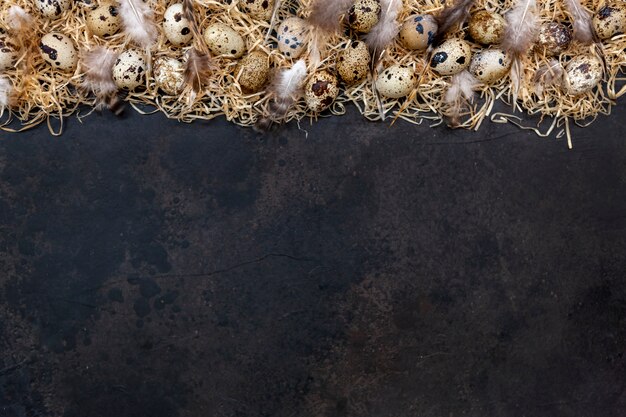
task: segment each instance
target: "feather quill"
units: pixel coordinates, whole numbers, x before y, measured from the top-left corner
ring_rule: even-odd
[[[444,113],[449,119],[449,125],[454,128],[459,126],[462,111],[465,105],[473,100],[474,94],[474,90],[478,84],[478,82],[476,78],[466,70],[453,76],[450,85],[445,93],[444,100],[448,107]]]
[[[209,52],[204,53],[192,47],[186,54],[186,60],[184,72],[184,79],[186,84],[191,88],[188,105],[194,102],[197,95],[208,82],[211,76],[217,67],[212,57]]]
[[[93,93],[96,99],[95,106],[98,110],[106,107],[113,108],[117,101],[117,93],[118,89],[113,79],[112,73],[114,64],[118,54],[111,50],[101,46],[99,46],[94,49],[85,53],[82,58],[81,63],[84,69],[84,75],[82,85],[83,88]]]
[[[0,76],[0,117],[2,117],[5,110],[9,108],[11,103],[11,97],[13,89],[10,80],[4,76]]]
[[[564,69],[558,60],[552,58],[549,62],[541,65],[535,73],[533,80],[535,84],[535,92],[538,97],[543,97],[543,93],[546,87],[559,85],[563,79]]]
[[[455,0],[454,4],[445,8],[439,13],[435,17],[438,27],[437,33],[433,41],[433,45],[437,45],[443,41],[446,34],[451,31],[459,28],[470,16],[469,10],[474,4],[476,0]]]
[[[592,22],[592,16],[590,12],[581,5],[580,0],[565,0],[565,5],[567,10],[571,16],[574,34],[574,38],[582,43],[587,44],[592,43],[596,38]]]
[[[148,49],[157,41],[158,31],[154,18],[154,14],[149,1],[137,0],[118,0],[120,5],[119,13],[122,19],[122,23],[125,33],[135,42],[142,47]]]

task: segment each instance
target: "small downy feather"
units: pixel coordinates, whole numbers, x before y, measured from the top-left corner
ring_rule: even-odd
[[[561,83],[563,78],[564,70],[562,66],[558,60],[553,58],[547,63],[542,64],[536,72],[533,79],[535,86],[535,92],[538,97],[543,97],[543,92],[546,87],[555,86]]]
[[[437,45],[443,41],[446,34],[451,31],[457,29],[468,19],[470,15],[469,11],[475,2],[475,0],[455,0],[454,4],[445,8],[439,13],[435,17],[438,26],[438,30],[433,42],[433,45]]]
[[[150,4],[150,0],[146,1],[140,0],[118,0],[120,5],[120,14],[125,33],[135,42],[142,47],[148,49],[156,42],[158,34],[158,30],[154,20],[154,14]]]
[[[444,100],[448,107],[444,113],[449,119],[449,125],[454,128],[459,126],[461,114],[463,109],[466,104],[472,101],[474,94],[474,90],[479,83],[475,77],[466,70],[453,76],[450,84],[445,94]]]
[[[580,42],[586,44],[592,43],[596,37],[593,27],[591,13],[583,7],[579,0],[565,0],[565,5],[567,10],[571,16],[574,34],[574,38]]]
[[[18,6],[11,6],[8,11],[7,20],[8,27],[12,30],[18,32],[24,32],[31,29],[33,23],[33,19],[31,15],[27,13],[24,9]]]
[[[354,0],[315,0],[312,6],[312,11],[308,18],[308,22],[317,30],[318,29],[331,33],[338,32],[341,28],[341,18],[349,9],[352,5]]]
[[[204,53],[192,47],[186,54],[186,60],[184,74],[185,83],[191,88],[191,94],[189,98],[189,104],[193,103],[197,95],[208,82],[216,67],[212,57],[209,52]]]
[[[82,58],[81,63],[84,69],[84,75],[82,87],[91,92],[96,96],[96,101],[95,108],[100,109],[111,105],[111,101],[116,95],[118,89],[113,80],[112,71],[118,54],[113,51],[102,46],[99,46],[94,49],[85,53]]]
[[[0,76],[0,117],[3,117],[4,111],[10,107],[12,91],[13,91],[12,85],[9,79],[4,76]]]
[[[365,39],[376,60],[376,55],[383,51],[391,44],[398,34],[401,26],[397,20],[398,16],[402,10],[403,4],[402,0],[381,0],[381,15],[379,21],[366,36]]]

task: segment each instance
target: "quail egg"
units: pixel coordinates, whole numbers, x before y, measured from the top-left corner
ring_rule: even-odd
[[[572,34],[569,28],[562,24],[557,22],[549,22],[541,25],[536,44],[536,50],[540,53],[545,53],[546,56],[556,56],[566,51],[570,44],[572,39]]]
[[[4,71],[12,67],[15,63],[18,57],[18,48],[12,41],[4,32],[0,32],[0,72]]]
[[[239,6],[240,10],[245,13],[256,19],[265,20],[269,20],[271,17],[273,12],[275,0],[239,0]]]
[[[370,56],[367,46],[364,42],[358,41],[352,41],[346,48],[341,51],[338,55],[336,66],[337,71],[340,77],[346,84],[350,85],[355,84],[366,78],[369,72]]]
[[[156,86],[168,95],[176,95],[181,93],[184,88],[185,83],[184,76],[184,64],[177,59],[173,58],[167,58],[163,57],[156,60],[154,66],[153,73]]]
[[[411,67],[400,65],[393,65],[382,71],[378,76],[376,82],[376,89],[384,97],[395,99],[407,96],[416,87],[418,78],[414,71]]]
[[[466,41],[456,38],[445,40],[439,47],[434,49],[431,61],[431,66],[435,71],[441,75],[454,75],[464,70],[469,66],[471,58],[471,47]]]
[[[86,19],[86,23],[88,28],[93,35],[101,37],[105,37],[113,35],[118,32],[121,26],[121,18],[119,15],[117,4],[112,2],[103,2],[95,9],[88,12]]]
[[[240,60],[235,70],[235,74],[238,78],[239,83],[244,93],[254,93],[262,89],[262,88],[268,80],[270,67],[268,54],[258,51],[253,51]]]
[[[70,0],[35,0],[36,6],[39,11],[44,17],[51,18],[57,18],[61,16],[64,11],[69,10],[71,5]]]
[[[476,78],[486,84],[493,84],[505,76],[509,71],[512,63],[510,57],[501,49],[494,48],[492,49],[485,49],[473,55],[470,65],[469,70]]]
[[[54,68],[63,71],[73,71],[76,67],[78,60],[78,55],[75,47],[71,39],[65,35],[57,32],[53,32],[45,35],[41,38],[40,44],[40,48],[43,59]]]
[[[180,46],[188,44],[191,40],[193,36],[188,19],[183,16],[183,7],[182,3],[175,3],[168,7],[164,13],[163,28],[164,33],[169,42],[176,46]]]
[[[310,110],[316,113],[321,112],[331,106],[339,93],[338,81],[336,77],[327,71],[318,71],[310,77],[305,86],[305,101]]]
[[[497,13],[482,10],[473,14],[470,19],[468,28],[470,36],[477,42],[484,45],[499,44],[503,38],[505,30],[506,22],[503,16]]]
[[[404,21],[399,34],[399,38],[404,47],[411,50],[422,51],[426,50],[432,43],[437,32],[438,28],[435,18],[431,15],[412,15]]]
[[[613,1],[600,8],[593,17],[593,24],[595,31],[599,38],[605,40],[622,33],[626,32],[626,2]]]
[[[349,10],[348,17],[349,26],[355,31],[361,33],[367,33],[378,23],[381,10],[380,0],[357,0]]]
[[[144,56],[141,52],[134,50],[126,50],[119,55],[113,67],[113,79],[118,88],[122,89],[133,90],[143,84],[145,80],[145,76],[147,65]]]
[[[603,73],[603,68],[602,61],[595,56],[587,54],[575,57],[568,63],[565,69],[564,86],[567,93],[575,96],[582,94],[591,90],[599,84],[602,79]]]
[[[282,22],[278,27],[277,32],[278,50],[287,57],[295,59],[301,56],[305,49],[305,41],[307,33],[307,24],[303,19],[296,17],[289,17]]]
[[[231,55],[235,58],[240,58],[246,52],[246,46],[243,38],[234,28],[222,23],[216,23],[206,27],[204,34],[204,38],[207,45],[214,55]]]

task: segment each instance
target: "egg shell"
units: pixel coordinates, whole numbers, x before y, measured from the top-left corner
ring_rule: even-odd
[[[260,90],[266,83],[268,79],[270,67],[268,54],[258,51],[253,51],[240,60],[235,70],[235,73],[238,77],[238,81],[244,93],[254,93]]]
[[[401,98],[407,96],[416,87],[418,79],[413,68],[401,65],[393,65],[382,71],[378,76],[376,82],[376,89],[384,97],[395,99]]]
[[[471,57],[471,47],[466,41],[459,39],[449,39],[445,41],[438,47],[433,50],[431,62],[431,66],[435,71],[441,75],[454,75],[464,70],[470,65]]]
[[[119,55],[113,67],[113,80],[119,89],[133,90],[144,84],[147,65],[144,56],[141,52],[134,50],[126,50]]]
[[[225,24],[220,23],[216,23],[209,26],[205,29],[204,36],[206,44],[214,55],[231,55],[235,58],[239,58],[246,52],[246,46],[243,37],[233,28]]]
[[[9,36],[5,34],[0,34],[0,72],[4,71],[14,66],[15,63],[19,55],[17,46],[13,43]]]
[[[296,17],[289,17],[280,24],[277,30],[277,34],[278,48],[281,53],[287,57],[295,59],[301,56],[304,51],[306,46],[305,42],[307,34],[307,24],[303,19]]]
[[[184,64],[178,60],[179,59],[162,57],[157,59],[154,65],[153,74],[156,86],[169,95],[176,95],[181,93],[185,85],[184,74]]]
[[[504,17],[498,13],[482,10],[473,14],[470,19],[468,29],[470,35],[475,41],[484,45],[498,44],[503,40],[506,24],[506,22]]]
[[[437,34],[438,26],[435,19],[432,15],[412,15],[404,21],[399,34],[399,38],[404,47],[411,50],[422,51],[426,50],[432,43],[436,34]]]
[[[564,86],[566,93],[573,95],[579,95],[591,90],[599,84],[602,79],[603,71],[602,61],[598,58],[592,55],[582,55],[573,58],[567,65],[565,69]]]
[[[312,75],[306,83],[305,88],[305,100],[307,105],[311,111],[318,113],[330,107],[339,94],[338,80],[334,75],[326,71],[318,71]]]
[[[57,18],[61,16],[63,12],[69,9],[71,4],[69,0],[35,0],[36,7],[43,16],[49,18]]]
[[[272,16],[275,0],[239,0],[239,7],[241,11],[256,19],[263,20],[269,20]]]
[[[53,32],[45,35],[41,38],[40,45],[41,54],[44,60],[54,68],[63,71],[73,71],[76,67],[78,60],[78,55],[75,47],[71,39],[65,35],[58,32]]]
[[[88,12],[86,19],[87,26],[91,33],[96,36],[103,37],[111,36],[118,32],[121,26],[121,18],[119,15],[119,11],[116,3],[110,2],[105,2],[100,4],[100,6],[95,9]]]
[[[349,10],[348,15],[348,20],[350,28],[359,33],[367,33],[378,23],[381,11],[381,5],[379,0],[357,0]]]
[[[626,32],[626,2],[610,2],[610,3],[600,8],[593,17],[593,25],[596,33],[600,39],[605,40],[622,33]]]
[[[170,43],[176,46],[180,46],[188,44],[192,39],[193,35],[190,22],[184,16],[182,3],[176,3],[169,6],[164,13],[163,28],[163,32]]]
[[[536,44],[534,49],[539,53],[548,56],[556,56],[566,51],[568,48],[572,40],[572,34],[569,28],[562,24],[557,22],[547,22],[541,25]]]
[[[473,55],[469,69],[470,72],[479,80],[486,84],[493,84],[505,76],[510,70],[511,64],[512,62],[510,58],[503,50],[495,48],[490,49],[486,49]]]
[[[355,84],[366,78],[369,72],[370,56],[367,45],[363,42],[359,41],[353,41],[345,47],[338,55],[336,66],[337,71],[340,77],[346,84],[350,85]]]

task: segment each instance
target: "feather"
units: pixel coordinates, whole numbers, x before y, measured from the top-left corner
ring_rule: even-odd
[[[94,49],[85,53],[82,58],[81,63],[84,69],[84,75],[82,85],[83,88],[93,93],[96,97],[96,102],[95,107],[99,109],[110,105],[112,100],[116,95],[118,89],[113,79],[112,73],[114,64],[118,54],[111,50],[101,46],[99,46]]]
[[[539,21],[536,10],[536,4],[535,0],[517,0],[516,4],[506,15],[506,27],[502,45],[503,49],[513,54],[518,56],[527,52],[536,38],[539,28]]]
[[[273,31],[276,24],[276,20],[278,17],[278,12],[280,9],[282,5],[282,0],[275,0],[274,5],[269,24],[269,26],[268,30],[266,34],[265,42],[267,42]]]
[[[194,7],[197,0],[182,0],[182,5],[183,17],[189,22],[193,36],[193,39],[196,41],[203,53],[207,53],[208,49],[206,46],[197,21]]]
[[[319,29],[331,33],[338,32],[341,28],[341,18],[349,9],[352,5],[354,0],[314,0],[311,13],[308,18],[308,22],[316,29]]]
[[[581,5],[580,0],[565,0],[565,6],[571,17],[574,31],[574,38],[582,43],[587,44],[592,43],[596,38],[592,22],[592,16],[590,12]]]
[[[437,33],[433,41],[433,45],[437,45],[443,41],[446,34],[452,30],[456,30],[468,19],[470,15],[469,11],[475,2],[475,0],[455,0],[455,3],[451,6],[445,8],[439,13],[435,17],[438,27]]]
[[[379,21],[366,36],[365,40],[374,55],[386,49],[391,42],[395,39],[398,34],[400,29],[400,25],[397,19],[402,10],[403,5],[402,0],[381,0],[381,15]]]
[[[5,109],[9,109],[11,102],[11,98],[13,90],[12,85],[9,79],[4,76],[0,76],[0,118],[4,113]]]
[[[137,0],[118,0],[120,5],[119,13],[121,17],[124,30],[128,37],[139,45],[148,49],[156,42],[158,34],[158,30],[154,20],[154,14],[149,1]]]
[[[444,98],[447,108],[444,113],[449,119],[449,123],[451,127],[458,127],[460,122],[461,112],[466,103],[471,102],[474,96],[474,90],[478,84],[477,79],[466,70],[453,76],[450,84],[445,94]]]
[[[192,47],[186,54],[186,60],[184,72],[184,78],[185,82],[191,89],[191,94],[189,98],[189,104],[193,103],[197,95],[207,83],[213,73],[217,67],[210,53],[204,53]]]
[[[535,73],[533,80],[535,84],[535,92],[538,97],[543,97],[544,88],[558,85],[562,82],[564,71],[563,67],[558,60],[552,58],[549,62],[541,65]]]
[[[33,19],[31,15],[27,13],[24,9],[18,6],[11,6],[8,11],[7,22],[9,28],[14,31],[19,32],[24,32],[30,29],[33,23]]]

